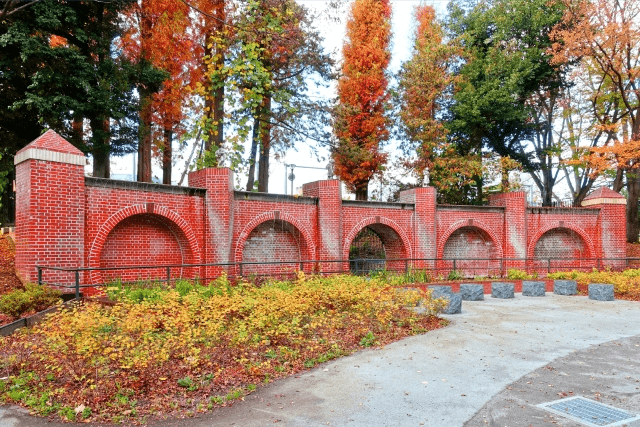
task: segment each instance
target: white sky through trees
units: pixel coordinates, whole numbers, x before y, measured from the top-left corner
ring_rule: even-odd
[[[393,10],[392,21],[392,56],[389,70],[392,75],[399,70],[403,62],[409,59],[415,26],[413,15],[414,8],[421,3],[433,6],[439,17],[444,17],[448,0],[391,0]],[[342,4],[339,11],[331,11],[333,17],[341,17],[339,22],[327,20],[325,12],[329,4],[328,0],[296,0],[317,15],[316,26],[324,39],[324,47],[338,63],[341,59],[341,50],[344,39],[347,15],[350,9],[351,0]],[[300,166],[317,167],[326,168],[329,154],[326,149],[319,147],[317,152],[326,159],[322,161],[317,160],[308,146],[312,145],[317,146],[313,141],[299,141],[295,150],[289,150],[283,159],[272,158],[270,164],[269,192],[284,194],[284,164],[294,164]],[[294,191],[305,183],[327,178],[327,171],[321,170],[295,168]],[[126,175],[131,176],[134,162],[132,154],[117,158],[112,158],[112,176],[116,179],[122,179]],[[185,159],[189,156],[190,146],[181,151],[184,158],[175,162],[172,177],[175,184],[179,180],[185,165]],[[152,167],[153,176],[162,179],[162,169],[158,160],[154,159]],[[331,98],[336,96],[334,83],[330,89],[319,94]],[[392,140],[384,149],[393,155],[394,145]],[[247,178],[242,176],[240,180],[243,190]],[[373,181],[371,186],[375,191],[379,184]],[[245,159],[249,150],[249,142],[245,148]],[[289,195],[291,182],[287,180]],[[343,190],[343,197],[347,196]]]

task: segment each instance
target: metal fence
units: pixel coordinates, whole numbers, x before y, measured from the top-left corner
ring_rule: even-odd
[[[474,258],[464,259],[428,258],[422,259],[404,258],[398,259],[304,260],[298,261],[249,262],[229,263],[153,265],[138,265],[115,267],[87,267],[69,268],[45,266],[37,266],[38,284],[46,283],[59,288],[74,290],[76,298],[80,297],[81,289],[103,286],[126,275],[129,279],[122,282],[133,283],[140,281],[158,281],[170,286],[178,279],[191,279],[206,283],[225,273],[232,280],[241,278],[259,281],[266,277],[283,279],[294,277],[300,271],[310,274],[328,275],[341,273],[364,274],[378,273],[382,271],[404,274],[422,273],[422,277],[462,279],[467,278],[506,278],[510,270],[515,269],[541,277],[552,272],[576,270],[587,271],[607,269],[619,271],[631,268],[640,268],[640,258]]]

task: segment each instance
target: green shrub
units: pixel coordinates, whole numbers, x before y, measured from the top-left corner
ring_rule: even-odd
[[[456,270],[451,270],[453,271],[450,271],[447,277],[447,280],[451,281],[455,280],[459,280],[464,279],[464,275],[460,272]]]
[[[511,280],[526,280],[530,279],[537,278],[537,273],[530,275],[525,271],[517,269],[509,269],[507,273],[507,278]]]
[[[61,292],[53,289],[45,285],[30,284],[26,284],[24,290],[17,289],[5,295],[0,298],[0,311],[5,314],[14,317],[19,317],[23,314],[32,311],[38,312],[46,309],[54,305],[60,301]]]

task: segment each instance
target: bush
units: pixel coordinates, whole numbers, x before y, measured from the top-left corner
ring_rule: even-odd
[[[530,275],[525,271],[517,269],[509,269],[507,273],[507,278],[511,280],[526,280],[530,279],[537,278],[537,274],[535,271],[534,274]]]
[[[112,283],[107,290],[119,300],[111,306],[89,301],[60,310],[32,328],[23,328],[9,337],[0,337],[0,361],[5,379],[0,379],[0,403],[18,402],[41,415],[50,415],[55,407],[59,416],[69,419],[76,414],[59,408],[78,408],[79,400],[91,403],[91,420],[121,422],[123,412],[128,411],[127,421],[141,423],[145,416],[175,412],[178,406],[184,411],[199,411],[211,404],[221,405],[241,397],[257,383],[265,383],[350,353],[364,346],[384,345],[392,341],[447,325],[445,321],[429,315],[437,311],[445,300],[431,299],[429,290],[394,288],[382,280],[357,276],[318,277],[300,275],[293,281],[268,281],[259,286],[243,283],[231,287],[224,275],[207,285],[176,283],[176,289],[160,289],[160,284],[149,284],[149,288],[131,289],[119,283]],[[22,378],[23,385],[13,389],[12,378]],[[37,399],[47,393],[44,406]],[[414,310],[419,301],[422,310]]]
[[[591,283],[604,283],[613,284],[615,293],[617,298],[622,297],[628,299],[632,299],[636,300],[640,299],[640,270],[636,269],[631,269],[620,272],[614,272],[607,269],[603,271],[599,271],[595,268],[590,272],[581,272],[576,270],[564,272],[559,272],[548,274],[547,277],[551,279],[565,279],[576,280],[579,287],[585,287]]]
[[[5,314],[17,318],[23,314],[32,311],[38,312],[46,309],[54,305],[60,301],[61,292],[53,289],[45,285],[30,284],[26,284],[24,290],[18,289],[6,294],[0,298],[0,311]]]

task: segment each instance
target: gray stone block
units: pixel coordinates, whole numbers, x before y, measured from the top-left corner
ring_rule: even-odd
[[[443,313],[446,314],[457,314],[461,313],[462,298],[460,293],[453,293],[449,295],[443,295],[443,297],[448,298],[449,304],[444,308]]]
[[[614,301],[614,285],[610,284],[589,284],[588,287],[589,299],[601,301]]]
[[[545,296],[545,281],[522,281],[522,296],[533,296],[535,297],[540,296]]]
[[[433,298],[439,298],[444,296],[448,296],[453,294],[451,286],[439,285],[432,285],[427,287],[432,291],[431,296]]]
[[[469,301],[480,301],[484,300],[484,286],[480,284],[460,284],[460,293],[462,300]]]
[[[558,295],[577,295],[577,284],[575,280],[554,280],[554,293]]]
[[[505,299],[514,298],[514,286],[512,283],[496,282],[492,282],[492,297],[495,298]]]

